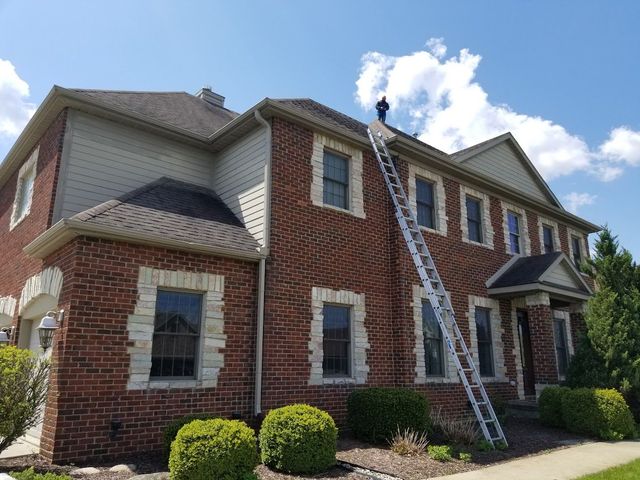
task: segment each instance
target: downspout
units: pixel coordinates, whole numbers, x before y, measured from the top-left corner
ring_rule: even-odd
[[[264,175],[265,191],[265,199],[263,245],[262,252],[264,255],[259,262],[258,287],[257,322],[256,337],[256,350],[254,398],[254,415],[259,416],[262,412],[262,388],[263,366],[264,328],[264,315],[266,280],[266,257],[269,253],[271,209],[271,168],[272,146],[272,131],[270,123],[265,120],[260,113],[259,110],[255,110],[254,115],[257,121],[265,127],[266,133],[266,154]]]

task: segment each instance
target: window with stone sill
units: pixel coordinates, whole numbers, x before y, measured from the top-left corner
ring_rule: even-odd
[[[425,180],[417,178],[416,181],[416,197],[417,219],[419,225],[428,228],[435,230],[437,227],[435,217],[435,205],[434,184]]]
[[[16,194],[14,200],[10,224],[11,230],[29,215],[31,207],[34,189],[36,174],[36,167],[39,150],[37,147],[27,162],[23,165],[19,171],[16,189]]]
[[[493,347],[490,309],[476,307],[475,312],[476,331],[478,351],[478,362],[479,372],[482,377],[493,377],[495,374],[493,354]]]
[[[429,301],[422,301],[422,321],[426,376],[429,377],[444,377],[445,373],[444,346],[443,335],[432,306]]]
[[[548,225],[543,225],[542,228],[543,247],[542,249],[544,254],[552,253],[555,251],[554,238],[554,228]]]
[[[572,252],[573,260],[575,265],[579,269],[582,262],[581,241],[579,237],[575,236],[571,236]]]
[[[482,226],[482,201],[467,194],[466,199],[467,220],[468,230],[468,240],[478,243],[483,243]]]
[[[349,159],[331,152],[325,150],[323,161],[323,198],[324,204],[346,210],[349,210],[350,205],[349,192]]]
[[[519,254],[522,252],[521,241],[521,226],[522,220],[520,216],[514,212],[508,211],[507,214],[507,224],[509,235],[509,242],[510,252],[513,254]]]
[[[323,374],[325,378],[332,378],[351,377],[352,373],[351,361],[352,357],[351,326],[351,308],[347,306],[337,305],[324,305],[323,310]]]

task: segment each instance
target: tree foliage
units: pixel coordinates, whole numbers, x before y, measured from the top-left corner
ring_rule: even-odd
[[[10,346],[0,347],[0,453],[8,447],[29,429],[37,425],[47,395],[49,366],[48,361],[36,358],[30,351]]]

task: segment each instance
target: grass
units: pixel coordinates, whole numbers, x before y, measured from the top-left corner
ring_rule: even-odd
[[[640,478],[640,459],[639,459],[627,464],[605,470],[601,472],[581,477],[576,480],[635,480]]]

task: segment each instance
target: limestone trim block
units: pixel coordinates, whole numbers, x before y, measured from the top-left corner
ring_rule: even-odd
[[[515,357],[516,371],[516,381],[518,397],[521,399],[525,399],[523,368],[523,362],[520,347],[517,314],[517,309],[526,310],[526,302],[524,298],[520,297],[511,300],[511,316],[513,332],[514,346],[513,352]]]
[[[17,301],[14,297],[10,296],[6,296],[4,297],[0,297],[0,326],[7,326],[11,325],[14,315]]]
[[[422,325],[422,302],[427,299],[426,290],[420,285],[413,285],[412,307],[415,329],[415,345],[414,350],[416,361],[415,371],[416,375],[414,379],[414,384],[437,383],[459,383],[460,381],[455,365],[447,348],[443,337],[444,376],[439,377],[427,376],[424,343],[424,335]],[[450,322],[446,322],[448,334],[453,338],[453,326]]]
[[[339,384],[349,383],[360,384],[366,384],[369,371],[367,363],[367,352],[370,348],[365,322],[366,314],[365,295],[345,290],[336,290],[320,287],[312,287],[312,317],[310,329],[309,352],[309,361],[311,365],[310,375],[308,385]],[[351,377],[325,378],[323,372],[323,309],[324,303],[351,306]]]
[[[559,228],[558,223],[548,218],[542,217],[538,215],[538,231],[540,239],[540,245],[541,253],[544,253],[544,243],[543,226],[547,226],[552,227],[553,233],[554,251],[561,251],[561,244],[559,234]]]
[[[525,297],[527,307],[528,306],[534,306],[538,305],[549,306],[550,304],[550,298],[548,293],[544,292],[539,292]]]
[[[127,328],[129,339],[134,345],[127,348],[130,358],[128,390],[191,388],[209,388],[216,387],[220,371],[224,366],[224,356],[221,351],[226,345],[226,336],[224,332],[224,276],[212,274],[154,269],[149,267],[140,267],[138,282],[138,298],[133,314],[128,317]],[[156,302],[158,288],[180,289],[204,294],[203,315],[197,373],[195,379],[167,380],[150,378],[152,350]]]
[[[448,218],[446,214],[446,197],[443,180],[442,176],[434,173],[422,167],[409,163],[409,173],[408,194],[410,207],[417,216],[417,190],[416,179],[422,179],[431,182],[434,186],[434,199],[435,229],[429,228],[425,226],[420,226],[421,229],[426,231],[440,234],[446,237],[447,233],[447,228]]]
[[[488,382],[503,382],[508,380],[506,377],[506,369],[504,357],[504,350],[503,337],[505,333],[500,315],[500,308],[499,301],[488,298],[469,295],[469,310],[467,313],[471,343],[468,347],[472,355],[477,369],[479,370],[479,358],[475,314],[478,307],[490,310],[491,334],[494,369],[494,376],[490,377],[482,377],[482,380]]]
[[[460,184],[461,219],[462,241],[467,243],[484,247],[494,250],[494,232],[491,221],[490,206],[490,198],[488,194],[479,191],[465,185]],[[481,243],[470,240],[469,235],[467,217],[466,196],[468,195],[480,200],[482,205],[482,226],[483,242]]]
[[[531,255],[531,243],[529,233],[526,211],[522,208],[504,201],[501,201],[502,213],[502,220],[505,245],[505,250],[507,254],[514,255],[511,251],[509,237],[509,230],[507,217],[508,211],[517,214],[520,218],[520,255],[525,256]]]
[[[366,218],[364,207],[363,182],[363,152],[349,145],[319,133],[314,133],[313,151],[311,158],[312,172],[311,195],[311,200],[314,205],[349,213],[359,218]],[[349,209],[345,210],[334,206],[325,204],[323,194],[324,184],[323,180],[324,162],[324,150],[336,152],[349,158]]]
[[[21,293],[19,305],[19,314],[20,314],[37,298],[42,295],[48,295],[58,300],[63,284],[63,272],[57,267],[49,267],[27,279]]]
[[[34,188],[33,190],[33,186],[29,192],[24,192],[24,181],[26,177],[33,176],[35,183],[35,178],[37,171],[37,163],[39,152],[39,145],[33,152],[27,161],[19,168],[17,183],[16,192],[12,206],[12,214],[10,220],[10,232],[29,215],[31,208]],[[28,194],[29,198],[27,199],[25,209],[23,212],[19,212],[19,204],[22,203],[23,196]]]

